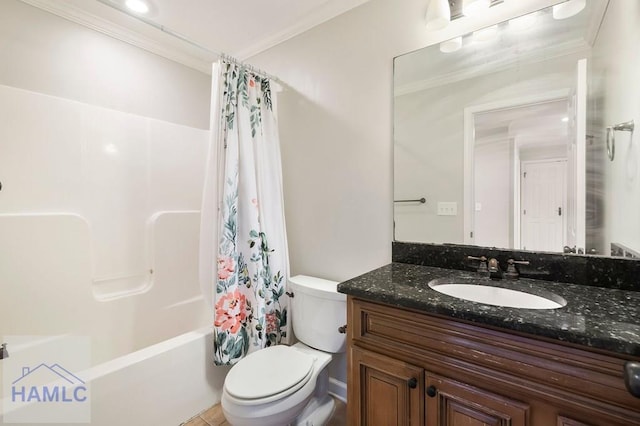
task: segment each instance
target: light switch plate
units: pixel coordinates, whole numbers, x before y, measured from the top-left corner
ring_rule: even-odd
[[[456,216],[457,214],[457,202],[438,202],[437,205],[437,214],[440,216]]]

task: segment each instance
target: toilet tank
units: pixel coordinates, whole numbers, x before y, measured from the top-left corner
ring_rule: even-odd
[[[338,328],[346,324],[346,295],[337,292],[337,282],[303,275],[299,275],[289,278],[289,291],[293,292],[294,296],[291,300],[291,308],[293,327],[296,338],[306,345],[319,350],[332,353],[344,352],[346,348],[346,335],[338,332]]]

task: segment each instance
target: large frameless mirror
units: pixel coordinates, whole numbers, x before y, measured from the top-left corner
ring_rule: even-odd
[[[395,241],[464,244],[522,250],[580,253],[640,257],[640,205],[639,142],[631,129],[640,118],[640,79],[640,58],[637,48],[640,37],[640,3],[617,0],[592,0],[576,15],[561,17],[552,7],[395,58],[394,67],[394,235]]]

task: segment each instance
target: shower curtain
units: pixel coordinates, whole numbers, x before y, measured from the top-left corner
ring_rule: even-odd
[[[240,64],[222,59],[213,68],[211,119],[211,136],[202,209],[200,250],[200,277],[204,292],[211,294],[214,304],[214,362],[218,365],[231,365],[253,351],[269,346],[288,342],[288,297],[285,293],[288,274],[288,263],[283,202],[281,165],[275,99],[272,95],[272,82]]]

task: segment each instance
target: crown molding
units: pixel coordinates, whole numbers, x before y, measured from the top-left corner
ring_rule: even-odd
[[[207,74],[211,74],[211,64],[216,58],[207,53],[201,51],[149,25],[137,21],[98,2],[80,1],[81,7],[72,1],[30,0],[19,0],[27,4],[111,37]],[[122,19],[123,15],[131,21],[127,24],[136,28],[135,30],[105,18],[98,16],[98,12],[104,16],[111,16]]]
[[[260,41],[247,48],[235,53],[234,56],[241,60],[245,60],[309,30],[367,2],[371,0],[334,0],[324,4],[299,22]]]
[[[403,85],[398,87],[394,90],[394,97],[397,97],[432,88],[465,80],[476,77],[509,69],[515,65],[524,61],[531,63],[537,63],[573,54],[589,51],[590,47],[584,40],[577,39],[569,42],[556,45],[547,49],[537,50],[529,54],[508,58],[498,60],[491,63],[464,69],[409,83]]]
[[[107,6],[97,1],[79,0],[19,0],[24,3],[119,40],[207,74],[211,74],[211,63],[218,58],[210,52],[206,52],[176,38],[151,25],[146,24]],[[251,46],[238,52],[227,52],[240,60],[245,60],[298,35],[339,15],[365,3],[370,0],[333,0],[322,5],[296,24],[263,39]],[[118,22],[127,22],[123,26]]]

